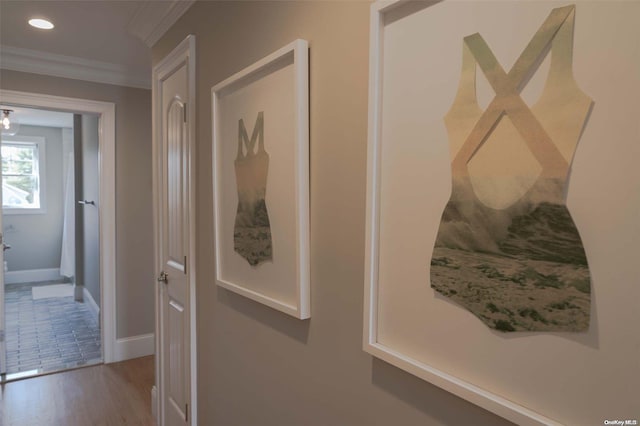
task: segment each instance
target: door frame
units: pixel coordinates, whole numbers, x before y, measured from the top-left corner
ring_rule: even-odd
[[[115,103],[58,96],[45,94],[10,90],[0,90],[0,98],[4,104],[53,110],[81,114],[96,114],[100,117],[99,128],[99,201],[100,271],[101,304],[100,321],[104,363],[116,362],[116,297],[116,264],[115,185]]]
[[[186,63],[188,83],[187,121],[188,137],[187,170],[189,225],[188,233],[189,241],[187,256],[188,260],[189,310],[189,335],[190,395],[189,418],[190,424],[197,425],[197,351],[196,328],[196,238],[195,229],[196,219],[195,184],[196,158],[195,154],[196,106],[195,35],[189,35],[181,42],[153,68],[152,84],[153,161],[154,237],[154,251],[155,271],[158,276],[162,268],[160,245],[162,240],[161,230],[162,226],[161,222],[162,156],[162,83],[179,67]],[[155,391],[151,392],[159,426],[163,424],[162,414],[164,408],[162,366],[162,348],[161,305],[160,284],[154,285],[156,314],[155,329],[155,346],[156,360]]]

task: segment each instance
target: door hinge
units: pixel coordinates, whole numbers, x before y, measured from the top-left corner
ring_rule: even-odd
[[[187,120],[187,104],[184,105],[183,114],[183,120],[186,124]]]
[[[0,342],[4,342],[5,340],[5,330],[0,330]]]
[[[185,254],[184,259],[184,273],[186,276],[187,272],[187,257]]]
[[[186,403],[185,406],[185,422],[188,422],[189,414],[188,407],[188,403]]]

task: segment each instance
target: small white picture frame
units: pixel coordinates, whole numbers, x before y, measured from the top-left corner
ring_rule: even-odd
[[[308,42],[298,39],[212,87],[212,115],[214,227],[216,282],[219,286],[300,319],[310,319],[309,212],[309,127]]]

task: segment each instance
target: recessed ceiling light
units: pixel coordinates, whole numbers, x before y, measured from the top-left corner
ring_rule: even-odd
[[[36,28],[43,29],[50,29],[54,28],[54,24],[49,21],[45,19],[37,18],[33,18],[28,21],[28,23],[32,26]]]

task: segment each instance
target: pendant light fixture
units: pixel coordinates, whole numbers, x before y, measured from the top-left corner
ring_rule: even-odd
[[[5,136],[12,136],[18,133],[20,125],[18,121],[14,117],[10,118],[10,114],[14,110],[6,109],[2,109],[1,134]]]

